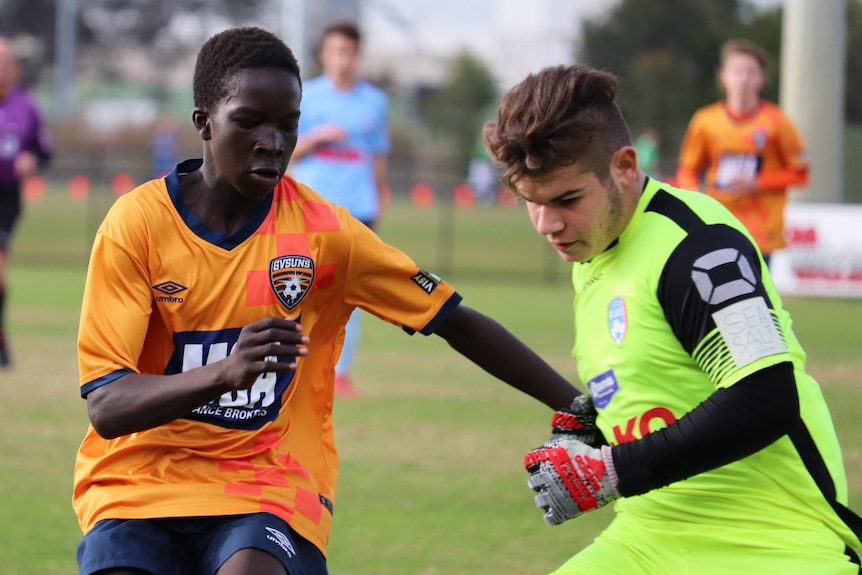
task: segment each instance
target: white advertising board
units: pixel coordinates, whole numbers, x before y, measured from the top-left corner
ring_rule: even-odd
[[[770,270],[777,289],[783,295],[862,298],[862,205],[789,202],[785,216],[785,231],[788,247],[773,253]]]

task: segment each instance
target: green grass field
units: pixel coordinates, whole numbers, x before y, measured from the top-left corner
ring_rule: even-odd
[[[546,527],[533,503],[520,462],[525,451],[545,441],[550,411],[518,392],[507,388],[450,350],[439,337],[406,336],[400,330],[368,316],[355,374],[363,395],[358,401],[336,404],[336,431],[342,460],[338,505],[330,550],[330,571],[335,575],[538,575],[548,572],[588,542],[613,516],[606,508],[555,528]],[[78,395],[75,337],[89,241],[106,202],[77,203],[55,192],[28,209],[18,233],[9,272],[8,326],[15,356],[14,370],[0,372],[0,390],[13,400],[0,420],[0,573],[7,575],[73,575],[76,571],[74,552],[80,535],[70,503],[74,456],[86,425],[85,403]],[[570,288],[565,279],[565,268],[534,233],[522,209],[474,208],[448,217],[436,209],[421,211],[396,201],[385,213],[380,235],[413,255],[421,265],[434,272],[442,268],[470,305],[498,319],[573,380]],[[862,510],[862,427],[857,424],[862,395],[862,361],[857,350],[862,337],[862,301],[790,299],[785,302],[795,319],[795,330],[809,353],[811,371],[821,382],[833,412],[847,462],[852,504]]]

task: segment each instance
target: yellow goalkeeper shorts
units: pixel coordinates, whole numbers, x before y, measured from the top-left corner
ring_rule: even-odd
[[[858,557],[848,549],[839,536],[826,528],[816,529],[809,526],[788,525],[785,529],[753,526],[749,523],[742,525],[705,525],[674,521],[630,520],[619,515],[596,540],[561,566],[553,575],[766,575],[770,574],[793,575],[861,575]]]

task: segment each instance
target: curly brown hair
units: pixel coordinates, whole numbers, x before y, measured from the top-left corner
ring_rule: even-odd
[[[544,175],[560,167],[579,162],[586,171],[592,171],[603,181],[608,180],[611,157],[617,150],[632,143],[629,129],[615,101],[619,82],[615,75],[584,65],[559,66],[546,68],[535,74],[530,74],[504,96],[499,107],[497,121],[486,124],[483,130],[483,140],[490,157],[505,168],[502,180],[510,190],[520,178]]]

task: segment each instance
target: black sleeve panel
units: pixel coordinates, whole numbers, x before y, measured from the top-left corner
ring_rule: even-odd
[[[622,496],[638,495],[719,467],[748,456],[766,447],[795,428],[800,422],[799,402],[793,367],[790,362],[784,362],[761,370],[741,380],[731,387],[716,390],[710,397],[675,423],[663,429],[651,433],[636,441],[620,444],[613,447],[613,459],[619,480],[618,489]]]
[[[763,298],[768,307],[772,305],[761,280],[761,267],[759,255],[749,239],[737,230],[725,225],[705,225],[692,230],[668,259],[660,278],[657,295],[669,324],[677,338],[688,353],[693,354],[696,348],[716,326],[713,317],[713,313],[738,301],[759,296]]]

